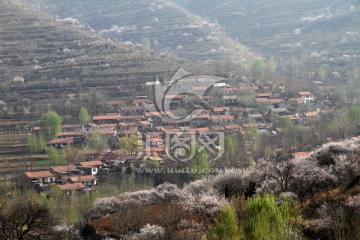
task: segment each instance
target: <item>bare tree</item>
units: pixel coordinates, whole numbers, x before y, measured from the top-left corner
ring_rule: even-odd
[[[7,200],[0,203],[0,239],[10,239],[25,240],[29,239],[34,240],[41,239],[54,239],[54,236],[52,234],[52,230],[53,222],[50,214],[50,210],[44,205],[28,197],[22,196],[12,201]]]

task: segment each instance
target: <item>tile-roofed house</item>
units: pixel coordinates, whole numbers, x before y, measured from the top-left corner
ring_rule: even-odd
[[[110,137],[111,136],[115,136],[117,135],[117,131],[115,130],[105,130],[101,129],[97,131],[102,135],[105,135]]]
[[[303,103],[305,103],[304,99],[300,97],[296,98],[290,98],[287,100],[291,103],[305,104]]]
[[[77,168],[82,170],[86,172],[87,174],[96,175],[101,168],[102,170],[103,163],[100,161],[99,161],[95,160],[97,161],[80,162]]]
[[[139,106],[146,104],[150,104],[151,102],[150,100],[145,98],[146,99],[134,99],[132,102],[132,104]]]
[[[83,176],[70,176],[69,179],[71,183],[81,183],[87,187],[93,187],[97,185],[97,178],[93,175],[87,175]]]
[[[109,123],[111,124],[107,123],[109,124],[100,124],[99,127],[100,130],[114,130],[117,126],[117,124],[115,123]]]
[[[208,135],[209,135],[210,131],[211,130],[207,127],[202,127],[204,128],[190,128],[185,131],[189,133],[194,133],[201,137]]]
[[[117,123],[119,120],[120,115],[118,114],[116,115],[104,115],[94,116],[93,119],[92,119],[95,124],[102,124],[113,123]]]
[[[163,140],[165,139],[159,138],[154,138],[150,139],[150,145],[152,146],[156,146],[163,145],[165,141]]]
[[[85,125],[84,126],[83,131],[87,133],[89,133],[93,132],[93,130],[100,128],[98,127],[100,126],[94,123],[89,123]]]
[[[134,128],[137,126],[137,122],[123,122],[125,123],[120,123],[117,125],[117,129],[120,131],[127,130]]]
[[[304,103],[306,103],[314,101],[314,97],[312,93],[308,91],[301,91],[303,92],[298,92],[298,95],[303,99]]]
[[[56,185],[63,191],[64,191],[67,196],[71,196],[74,191],[78,192],[79,193],[83,193],[86,188],[86,186],[82,183],[67,183],[69,184],[60,185]]]
[[[87,134],[83,133],[85,132],[79,131],[74,132],[76,131],[72,132],[61,132],[56,136],[59,138],[80,138],[85,136]]]
[[[74,138],[54,138],[56,139],[52,139],[46,142],[47,145],[50,146],[54,146],[56,148],[65,148],[67,145],[75,143],[74,142]]]
[[[273,108],[272,110],[271,108],[271,112],[276,114],[283,115],[284,115],[288,113],[288,109],[286,108]]]
[[[49,171],[39,171],[37,172],[26,172],[24,173],[25,175],[32,183],[47,184],[55,182],[55,176]]]
[[[232,95],[239,91],[239,88],[233,87],[227,87],[229,88],[225,88],[223,89],[224,93],[224,94],[228,95]]]
[[[127,116],[120,116],[119,115],[118,120],[121,124],[121,122],[136,122],[142,120],[144,117],[144,115],[131,115]]]
[[[258,93],[256,97],[257,98],[271,98],[272,94],[273,93]]]
[[[87,161],[85,162],[80,162],[79,164],[82,166],[93,166],[101,168],[101,166],[104,164],[100,161]]]
[[[286,101],[284,99],[280,98],[275,98],[271,99],[268,99],[273,105],[276,104],[284,103]]]
[[[146,121],[139,121],[138,128],[139,130],[143,130],[148,128],[152,128],[153,124],[151,122],[144,120]]]
[[[132,135],[136,135],[136,137],[139,133],[138,129],[136,128],[138,127],[133,127],[135,128],[131,128],[127,130],[119,131],[117,132],[117,136],[121,138],[122,137],[128,137]]]
[[[288,89],[285,85],[281,85],[283,86],[279,86],[275,88],[275,92],[281,93],[285,93]]]
[[[233,124],[231,125],[225,125],[224,128],[226,130],[239,130],[243,128],[239,125]]]
[[[213,114],[216,115],[230,115],[230,109],[231,111],[230,107],[214,107],[212,110]]]
[[[223,96],[223,101],[224,99],[225,104],[234,104],[238,102],[238,96],[236,95],[229,95],[227,96]]]
[[[134,114],[138,115],[146,113],[145,112],[145,106],[141,105],[134,105],[130,106],[125,106],[120,108],[120,111],[122,115],[136,115]]]
[[[296,114],[292,114],[294,115],[283,115],[282,117],[289,119],[290,119],[293,124],[299,124],[301,122],[301,118]]]
[[[60,177],[72,175],[81,173],[80,172],[80,170],[74,165],[72,164],[70,164],[65,166],[61,166],[51,167],[50,170],[51,172]]]
[[[318,111],[314,111],[312,112],[307,112],[303,113],[303,114],[305,118],[305,119],[310,120],[318,119],[319,115],[319,112]]]
[[[266,124],[262,123],[249,123],[245,124],[241,124],[241,126],[244,128],[254,127],[261,128],[265,128],[266,126]]]
[[[264,122],[264,120],[265,120],[263,115],[258,113],[256,114],[249,114],[248,117],[252,119],[256,122]]]
[[[229,122],[234,121],[234,116],[222,115],[213,115],[212,117],[211,115],[211,120],[218,123]]]

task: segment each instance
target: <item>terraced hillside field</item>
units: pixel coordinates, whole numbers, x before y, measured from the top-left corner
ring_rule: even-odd
[[[254,54],[245,47],[226,35],[219,26],[191,13],[177,5],[165,0],[132,0],[126,1],[108,0],[104,1],[96,0],[59,1],[55,0],[27,0],[27,2],[31,2],[49,12],[64,18],[75,18],[87,24],[105,36],[110,36],[122,41],[129,41],[135,44],[141,44],[144,38],[148,38],[152,49],[163,51],[170,50],[175,52],[180,57],[192,60],[199,60],[206,61],[227,59],[231,58],[235,60],[244,61],[254,58]]]
[[[231,0],[227,1],[217,0],[172,0],[195,14],[218,22],[226,31],[231,36],[246,46],[256,50],[266,57],[273,55],[278,59],[293,60],[308,63],[303,66],[311,71],[316,71],[323,65],[327,66],[327,72],[340,71],[341,75],[345,75],[347,69],[360,64],[360,0],[331,0],[327,1],[319,0],[267,0],[251,1]]]
[[[141,83],[154,80],[158,73],[161,79],[170,78],[182,64],[175,58],[164,54],[160,56],[154,53],[140,49],[135,46],[112,41],[101,37],[88,28],[70,20],[64,21],[56,19],[18,4],[14,4],[6,1],[0,1],[0,114],[2,118],[8,116],[39,117],[41,113],[51,109],[59,112],[64,116],[71,114],[76,115],[80,104],[90,107],[100,104],[113,97],[120,98],[128,95],[137,94],[133,91],[139,88]]]

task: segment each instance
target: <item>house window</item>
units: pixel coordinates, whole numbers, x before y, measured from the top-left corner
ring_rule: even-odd
[[[92,172],[95,173],[96,172],[96,168],[92,168]]]

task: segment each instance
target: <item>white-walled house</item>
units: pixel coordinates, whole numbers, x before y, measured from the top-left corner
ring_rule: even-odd
[[[45,183],[45,185],[56,182],[55,181],[55,176],[49,171],[41,171],[37,172],[26,172],[24,173],[25,175],[32,183],[44,185]]]
[[[302,92],[298,92],[298,95],[303,99],[303,103],[308,103],[314,101],[314,97],[312,93],[308,91],[304,91]]]

